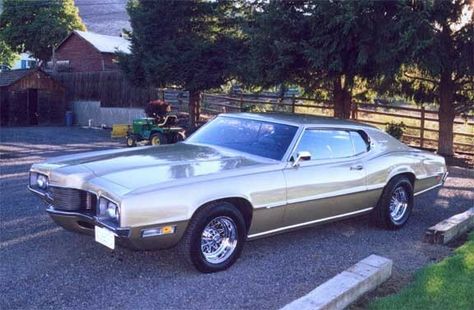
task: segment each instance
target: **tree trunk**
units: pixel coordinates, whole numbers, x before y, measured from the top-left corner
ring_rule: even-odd
[[[192,130],[196,127],[196,123],[199,121],[200,113],[200,108],[201,92],[199,91],[189,91],[189,129]]]
[[[453,147],[453,128],[455,116],[454,95],[455,90],[454,83],[451,78],[451,74],[442,74],[439,87],[439,110],[438,114],[439,122],[439,128],[438,151],[439,154],[447,156],[454,156]]]
[[[349,119],[351,112],[351,93],[346,87],[347,83],[346,82],[343,88],[342,83],[342,76],[338,76],[334,81],[333,86],[333,96],[334,116],[338,118],[345,119]]]

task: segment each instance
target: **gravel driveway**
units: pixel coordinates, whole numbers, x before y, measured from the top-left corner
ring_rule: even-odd
[[[121,142],[111,140],[105,131],[74,128],[1,128],[1,151],[0,201],[1,232],[0,243],[0,309],[61,308],[82,308],[93,309],[116,307],[126,309],[148,308],[209,309],[226,308],[275,309],[307,293],[315,287],[371,253],[394,259],[394,273],[391,283],[407,280],[417,268],[450,254],[451,249],[446,246],[424,244],[422,240],[426,228],[456,213],[463,212],[474,204],[474,180],[472,171],[457,169],[451,173],[444,188],[418,196],[412,218],[406,227],[398,231],[384,231],[374,227],[367,216],[307,229],[249,242],[237,263],[229,270],[215,274],[201,274],[183,267],[175,251],[135,252],[121,248],[111,251],[93,241],[91,237],[68,232],[55,225],[48,217],[40,200],[27,191],[28,170],[31,164],[56,155],[123,146]]]

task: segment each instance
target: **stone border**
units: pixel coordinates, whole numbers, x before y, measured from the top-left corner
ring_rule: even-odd
[[[377,287],[391,276],[393,262],[389,259],[375,255],[371,255],[316,288],[306,295],[284,306],[281,310],[300,310],[333,309],[343,309],[355,301],[361,296]]]
[[[457,214],[431,227],[426,231],[424,240],[427,242],[437,244],[445,244],[463,234],[472,228],[474,228],[474,206],[463,213]]]

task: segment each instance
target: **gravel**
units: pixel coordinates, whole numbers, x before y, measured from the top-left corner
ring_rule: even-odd
[[[91,237],[68,232],[60,228],[49,219],[40,200],[26,190],[29,166],[50,156],[124,146],[123,141],[111,141],[108,131],[58,127],[32,127],[27,128],[1,128],[0,135],[1,174],[0,179],[0,217],[1,221],[0,248],[0,309],[63,308],[119,308],[214,309],[218,308],[239,309],[276,309],[304,295],[326,280],[371,254],[383,256],[394,260],[394,272],[391,283],[404,282],[420,267],[449,255],[452,249],[448,246],[426,244],[422,242],[425,229],[446,218],[466,210],[474,205],[474,180],[472,170],[453,169],[443,189],[418,196],[411,221],[400,231],[385,231],[374,227],[366,216],[297,231],[250,242],[245,247],[242,256],[233,267],[226,271],[214,274],[201,274],[182,265],[176,251],[135,252],[122,248],[111,251],[95,242]]]

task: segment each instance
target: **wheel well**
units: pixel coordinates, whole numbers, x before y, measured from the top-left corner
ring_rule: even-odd
[[[412,185],[414,189],[415,183],[416,178],[414,174],[410,172],[406,172],[404,173],[398,174],[392,177],[391,179],[395,178],[393,177],[403,176],[407,177]]]
[[[163,134],[163,131],[162,130],[154,129],[150,132],[150,136],[157,133]]]
[[[243,198],[239,197],[227,197],[229,198],[217,199],[219,200],[210,201],[207,203],[198,208],[195,212],[195,213],[199,211],[199,208],[200,209],[211,203],[219,202],[219,201],[231,203],[233,205],[241,212],[244,218],[246,224],[247,232],[249,229],[251,224],[253,213],[253,208],[250,202],[247,200]]]

